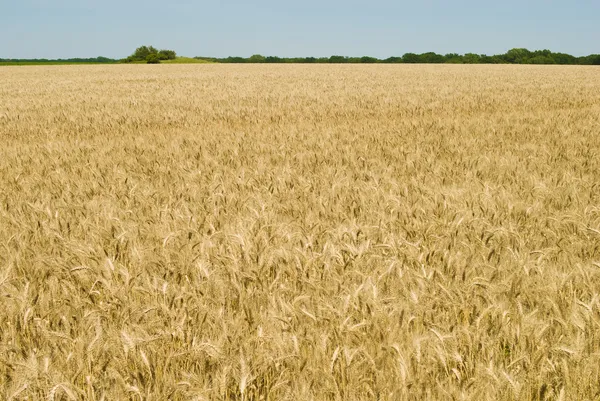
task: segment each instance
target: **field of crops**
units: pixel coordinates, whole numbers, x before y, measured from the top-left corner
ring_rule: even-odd
[[[19,400],[589,400],[600,400],[600,71],[597,67],[422,65],[318,65],[119,65],[91,66],[0,67],[0,399]]]

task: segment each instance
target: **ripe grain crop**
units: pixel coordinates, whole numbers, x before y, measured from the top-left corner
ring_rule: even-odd
[[[595,67],[523,66],[245,65],[0,67],[0,399],[12,400],[600,400],[600,71]]]

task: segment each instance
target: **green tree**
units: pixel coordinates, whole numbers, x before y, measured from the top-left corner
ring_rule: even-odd
[[[528,49],[522,48],[513,48],[506,53],[503,58],[508,62],[518,64],[523,63],[530,57],[531,53]]]
[[[577,63],[583,65],[600,65],[600,55],[596,54],[591,55],[577,58]]]
[[[468,53],[463,56],[463,62],[466,64],[477,64],[481,62],[481,57],[477,54],[472,53]]]
[[[266,59],[265,57],[259,54],[255,54],[250,57],[248,61],[250,63],[264,63]]]
[[[557,64],[567,65],[570,64],[575,64],[577,63],[577,59],[573,56],[568,54],[562,53],[554,53],[553,52],[552,57],[556,63]]]
[[[347,58],[343,56],[334,55],[329,58],[329,63],[347,63]]]
[[[158,64],[160,63],[160,59],[157,53],[150,53],[146,58],[146,63],[149,64]]]
[[[135,51],[132,56],[132,58],[139,60],[144,60],[150,55],[150,51],[148,46],[139,46]]]
[[[225,59],[221,59],[220,62],[227,63],[245,63],[248,61],[245,58],[237,56],[230,56]]]
[[[402,56],[402,61],[405,63],[420,63],[421,61],[420,56],[414,53],[407,53]]]
[[[460,55],[456,53],[449,53],[444,55],[445,63],[454,64],[459,64],[463,63],[463,56]]]
[[[281,63],[285,62],[285,60],[279,57],[273,56],[269,56],[265,58],[265,62],[268,63]]]
[[[421,64],[422,63],[444,63],[445,59],[444,56],[441,55],[434,52],[427,52],[429,53],[424,53],[419,56]]]
[[[152,53],[156,53],[155,49],[151,46],[139,46],[135,51],[132,56],[133,60],[141,61],[146,60],[148,56]]]
[[[360,58],[360,63],[377,63],[379,60],[376,58],[368,56],[364,56]]]
[[[555,64],[555,62],[552,57],[541,55],[537,55],[530,58],[524,60],[523,64]]]
[[[403,62],[402,57],[393,56],[388,58],[382,61],[385,63],[401,63]]]
[[[158,52],[158,56],[160,60],[173,60],[177,58],[176,52],[172,50],[161,50]]]
[[[480,62],[483,64],[501,64],[504,62],[502,58],[498,56],[492,56],[482,55],[480,59]]]

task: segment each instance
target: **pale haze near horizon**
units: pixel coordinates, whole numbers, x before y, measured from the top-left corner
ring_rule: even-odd
[[[174,50],[180,55],[217,57],[261,55],[287,57],[325,57],[330,55],[389,57],[415,52],[500,54],[511,48],[546,49],[581,56],[600,52],[600,1],[576,0],[571,2],[546,0],[518,1],[433,0],[417,2],[373,0],[369,1],[347,0],[318,1],[312,0],[285,2],[273,0],[261,0],[250,3],[239,0],[194,1],[182,0],[165,1],[67,0],[0,0],[0,58],[53,58],[98,57],[124,58],[142,44]]]

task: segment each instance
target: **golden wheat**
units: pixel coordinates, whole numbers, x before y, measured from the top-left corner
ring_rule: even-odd
[[[480,66],[267,66],[263,65],[135,66],[0,67],[0,399],[17,400],[484,400],[600,400],[600,73],[593,67]]]

